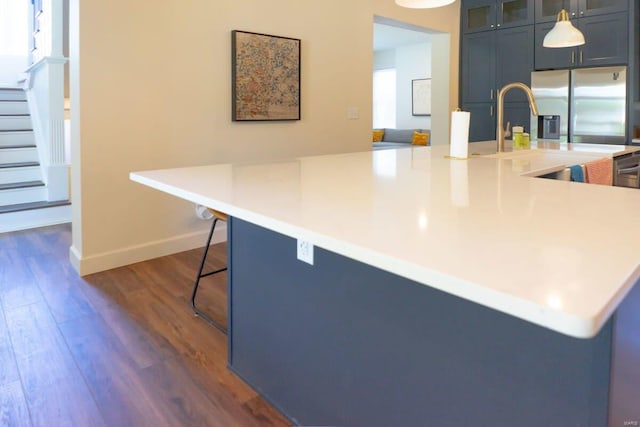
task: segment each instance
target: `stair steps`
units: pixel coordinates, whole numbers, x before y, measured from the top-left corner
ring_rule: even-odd
[[[52,208],[46,201],[48,196],[47,188],[42,179],[42,175],[29,109],[24,90],[17,88],[0,88],[0,212],[6,214],[10,212],[18,218],[18,213],[25,210]],[[8,217],[4,214],[0,220],[0,224],[5,225]],[[42,216],[42,214],[30,214],[33,218]]]
[[[19,131],[32,130],[31,119],[29,114],[12,114],[10,115],[0,115],[0,131]]]
[[[26,101],[26,95],[23,89],[19,88],[0,88],[0,101]]]
[[[53,225],[56,224],[67,223],[71,221],[71,205],[69,200],[52,202],[41,201],[29,203],[16,204],[8,206],[0,206],[0,233]]]
[[[24,131],[0,131],[0,148],[7,146],[16,145],[35,145],[35,137],[32,130]]]
[[[0,185],[0,206],[4,206],[45,201],[47,197],[46,186],[42,181],[28,181],[30,182],[10,183]]]
[[[71,207],[69,200],[48,202],[48,190],[43,180],[37,147],[25,92],[19,88],[0,88],[0,232],[10,231],[68,222],[71,218]]]
[[[23,189],[27,188],[40,187],[45,185],[42,181],[27,181],[25,182],[16,182],[12,183],[0,184],[0,190],[4,190]]]
[[[69,200],[64,200],[60,201],[56,201],[52,202],[43,201],[28,203],[18,204],[6,206],[0,206],[0,215],[10,213],[17,212],[21,212],[38,209],[49,208],[61,206],[67,206],[71,204]],[[1,215],[0,220],[2,219]]]
[[[12,163],[0,164],[0,185],[18,182],[39,181],[41,176],[41,170],[38,162],[21,162],[19,163]]]
[[[0,115],[26,114],[29,114],[28,103],[24,100],[14,100],[12,101],[0,101]]]
[[[27,146],[16,146],[19,148],[0,148],[0,164],[14,163],[31,162],[38,162],[39,159],[37,149],[34,145],[29,145]],[[9,147],[15,147],[14,145]]]

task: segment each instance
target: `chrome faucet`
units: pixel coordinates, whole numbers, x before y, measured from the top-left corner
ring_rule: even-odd
[[[505,95],[510,89],[519,88],[525,92],[529,101],[531,112],[534,116],[538,116],[538,109],[531,89],[525,84],[518,82],[513,82],[506,85],[499,90],[497,104],[497,151],[503,153],[504,149],[505,134],[506,132],[503,126],[504,116],[504,99]]]

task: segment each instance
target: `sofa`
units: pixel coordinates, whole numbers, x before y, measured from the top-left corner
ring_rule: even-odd
[[[414,132],[426,133],[430,136],[430,129],[402,129],[384,128],[384,133],[381,141],[373,142],[373,150],[396,148],[410,147],[412,144]]]

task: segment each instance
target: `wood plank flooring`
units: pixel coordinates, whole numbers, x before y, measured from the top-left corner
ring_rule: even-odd
[[[0,234],[0,426],[136,426],[285,426],[291,423],[227,369],[227,342],[223,334],[192,314],[188,300],[202,250],[189,251],[80,278],[67,261],[71,235],[69,224],[38,229]],[[640,420],[640,291],[638,287],[621,307],[617,316],[625,319],[616,331],[620,350],[615,354],[613,398],[609,426],[634,425]],[[197,304],[218,321],[226,324],[226,272],[202,279]],[[226,262],[225,245],[216,245],[210,252],[210,269],[218,268]]]
[[[69,224],[39,229],[0,234],[0,426],[285,426],[290,424],[285,418],[238,378],[227,370],[227,345],[225,336],[202,320],[193,316],[188,303],[193,279],[201,254],[200,250],[190,251],[80,278],[67,261],[71,235]],[[221,323],[226,323],[226,272],[202,279],[198,305]],[[225,245],[216,245],[210,252],[210,268],[222,266],[225,262]]]

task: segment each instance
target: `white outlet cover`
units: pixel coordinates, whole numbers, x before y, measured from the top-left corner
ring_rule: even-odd
[[[308,241],[297,239],[297,259],[301,261],[309,264],[314,266],[314,245]]]

